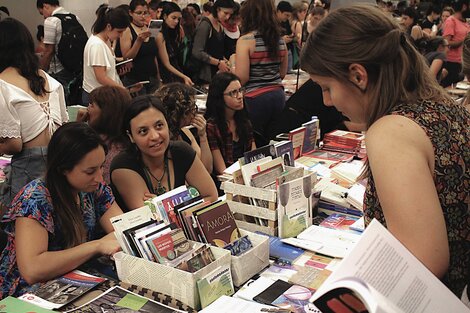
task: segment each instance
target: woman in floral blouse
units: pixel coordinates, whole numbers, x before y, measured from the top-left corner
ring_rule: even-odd
[[[11,206],[2,219],[3,226],[8,236],[8,242],[0,257],[0,299],[10,295],[18,296],[24,293],[38,288],[40,284],[69,272],[95,256],[102,255],[111,255],[121,249],[113,233],[109,218],[123,213],[114,201],[110,188],[102,183],[102,172],[101,167],[105,159],[105,146],[99,135],[84,123],[69,123],[61,127],[54,133],[48,146],[47,168],[45,178],[33,180],[20,191],[13,201]],[[106,232],[110,235],[103,236]]]

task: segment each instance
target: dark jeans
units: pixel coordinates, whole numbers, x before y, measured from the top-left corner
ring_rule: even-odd
[[[275,90],[262,94],[256,97],[245,97],[245,103],[254,131],[263,137],[266,137],[266,129],[271,120],[277,115],[281,113],[285,105],[285,95],[283,87]]]

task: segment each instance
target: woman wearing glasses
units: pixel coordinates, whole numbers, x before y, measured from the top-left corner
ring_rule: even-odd
[[[149,14],[148,6],[145,0],[132,0],[129,5],[130,10],[129,13],[132,19],[129,27],[124,31],[120,40],[120,45],[123,57],[127,59],[133,59],[133,65],[131,70],[123,79],[124,85],[127,86],[143,81],[150,81],[150,83],[145,85],[139,92],[139,94],[148,94],[152,93],[158,88],[159,82],[157,59],[158,50],[155,38],[151,37],[151,34],[147,27]]]
[[[202,115],[197,113],[197,107],[195,101],[195,90],[192,88],[182,83],[169,83],[159,88],[155,94],[161,101],[167,112],[167,121],[170,133],[171,140],[182,140],[189,144],[195,150],[197,155],[204,165],[210,174],[213,168],[212,154],[208,144],[206,132],[206,121]],[[189,128],[192,126],[197,132],[197,140]]]
[[[215,175],[222,174],[225,169],[243,156],[244,152],[249,151],[256,148],[253,138],[253,134],[251,124],[244,106],[244,92],[239,78],[235,74],[225,72],[216,74],[209,87],[209,91],[206,105],[207,109],[205,116],[207,120],[207,136],[212,153]]]

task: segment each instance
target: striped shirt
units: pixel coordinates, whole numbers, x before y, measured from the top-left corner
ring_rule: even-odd
[[[52,13],[53,14],[49,17],[44,20],[44,43],[47,44],[54,45],[54,54],[51,60],[49,69],[48,74],[54,74],[59,72],[64,69],[57,56],[58,50],[58,45],[60,41],[62,33],[62,28],[61,21],[59,18],[52,16],[52,15],[57,14],[68,14],[70,13],[63,8],[58,6]]]
[[[253,32],[255,39],[255,51],[250,54],[250,70],[249,79],[245,87],[247,97],[254,97],[271,90],[282,87],[282,80],[280,74],[280,66],[282,57],[286,57],[287,53],[284,40],[280,37],[279,44],[279,52],[277,56],[271,57],[268,52],[268,48],[265,44],[261,35],[257,31]]]

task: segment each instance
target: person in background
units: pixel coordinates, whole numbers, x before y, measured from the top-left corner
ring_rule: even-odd
[[[160,19],[161,9],[159,6],[161,0],[152,0],[148,2],[148,9],[150,16],[151,19]]]
[[[430,5],[427,12],[426,17],[420,24],[420,26],[424,32],[428,34],[430,38],[434,37],[437,35],[438,29],[437,23],[438,23],[442,10],[440,6],[436,4],[432,4],[434,5]]]
[[[132,0],[129,5],[129,13],[132,19],[130,26],[123,32],[119,41],[123,57],[126,59],[133,59],[132,69],[124,76],[123,81],[124,85],[128,86],[143,81],[149,81],[137,94],[152,94],[159,86],[159,79],[157,55],[159,51],[156,43],[155,38],[151,37],[151,34],[148,28],[148,19],[149,14],[147,4],[145,0]]]
[[[293,59],[295,35],[292,31],[290,20],[291,18],[293,9],[291,4],[286,1],[280,1],[277,6],[276,11],[276,16],[281,26],[281,34],[287,46],[288,52],[288,72],[292,71],[293,65]]]
[[[307,16],[308,4],[302,1],[294,2],[293,8],[291,26],[292,33],[294,34],[297,51],[300,51],[301,46],[302,42],[301,43],[302,38],[303,26]],[[297,64],[293,62],[293,67],[297,69],[298,63],[298,55],[297,58]]]
[[[112,42],[118,39],[130,24],[128,12],[107,6],[103,6],[98,10],[97,18],[92,27],[93,35],[91,35],[85,47],[84,55],[83,86],[83,90],[82,103],[86,106],[89,102],[89,93],[94,89],[100,86],[123,86],[116,69],[116,63],[114,51],[112,47]]]
[[[241,10],[241,18],[243,22],[243,29],[244,33],[237,42],[236,51],[236,73],[246,90],[245,97],[245,104],[255,131],[262,139],[256,142],[259,147],[267,143],[264,142],[266,128],[271,119],[283,110],[285,103],[285,95],[282,80],[286,76],[288,58],[286,45],[281,36],[281,32],[275,14],[275,10],[270,0],[246,0]]]
[[[212,173],[213,164],[212,159],[212,155],[208,144],[206,132],[206,121],[202,115],[198,114],[195,99],[195,89],[181,83],[169,83],[159,88],[155,94],[161,101],[167,113],[167,121],[170,133],[170,140],[182,140],[189,144],[196,152],[197,157],[201,160],[208,172]],[[197,140],[188,127],[193,126],[197,132]]]
[[[101,137],[105,143],[107,150],[105,162],[103,163],[102,172],[103,178],[106,184],[110,184],[110,166],[113,158],[125,149],[128,142],[122,133],[122,123],[124,114],[131,102],[131,97],[128,90],[122,87],[112,86],[102,86],[93,90],[90,94],[90,103],[78,120],[88,123]]]
[[[188,8],[188,9],[194,17],[197,22],[200,20],[201,13],[201,9],[199,5],[196,3],[191,3],[187,4],[186,8]]]
[[[158,48],[161,77],[164,84],[172,82],[182,82],[190,86],[194,84],[188,76],[183,73],[185,47],[186,47],[184,39],[185,35],[180,23],[182,15],[180,7],[175,3],[171,2],[167,2],[163,7],[161,16],[163,20],[162,30],[157,34],[156,43]]]
[[[207,134],[214,165],[214,174],[218,175],[244,155],[244,152],[250,151],[256,148],[253,135],[251,124],[244,106],[243,94],[244,92],[239,78],[235,75],[231,73],[217,73],[210,85],[206,104],[207,110],[205,114],[207,121]]]
[[[470,35],[467,34],[466,38],[465,38],[463,46],[462,61],[462,72],[468,80],[470,77]],[[462,103],[466,108],[470,113],[470,89],[469,89]],[[468,289],[466,290],[470,292],[470,291]]]
[[[16,297],[28,292],[33,292],[43,283],[67,273],[93,258],[102,255],[110,256],[121,249],[113,232],[110,218],[123,213],[115,202],[110,187],[102,183],[101,166],[105,159],[105,146],[98,134],[84,123],[71,122],[61,126],[53,135],[48,146],[47,169],[44,178],[33,180],[24,187],[16,197],[1,221],[8,236],[7,246],[0,255],[0,299],[11,295]]]
[[[223,28],[225,33],[224,50],[224,57],[228,60],[232,61],[234,58],[231,59],[232,55],[236,52],[236,43],[240,35],[240,30],[239,25],[241,24],[240,13],[240,5],[235,1],[233,14],[231,15],[229,19],[222,23]]]
[[[456,0],[453,4],[454,14],[450,17],[446,19],[442,36],[448,41],[450,49],[447,54],[447,59],[446,68],[449,74],[442,81],[441,83],[444,88],[463,79],[461,72],[461,64],[462,58],[463,42],[466,36],[470,31],[470,26],[466,21],[463,15],[468,9],[468,2],[464,0]]]
[[[212,14],[212,7],[214,4],[213,2],[209,1],[203,4],[203,10],[201,14],[201,16],[203,16],[207,17]]]
[[[314,6],[311,10],[307,27],[307,31],[309,35],[318,25],[321,20],[326,16],[326,12],[323,7],[319,6]],[[307,40],[308,36],[304,39],[304,43]]]
[[[60,14],[70,14],[70,12],[60,6],[59,0],[37,0],[37,8],[39,12],[44,18],[44,39],[43,39],[45,50],[41,59],[40,60],[40,68],[46,71],[58,81],[61,83],[64,88],[66,99],[68,104],[78,104],[76,103],[70,103],[69,95],[67,86],[75,79],[76,74],[65,68],[60,61],[58,57],[59,50],[59,46],[58,46],[62,36],[62,24],[60,19],[53,15]]]
[[[12,155],[11,166],[5,182],[1,185],[0,198],[0,212],[10,205],[11,201],[24,185],[44,174],[46,166],[47,146],[52,135],[57,128],[68,120],[65,104],[64,90],[61,84],[39,68],[39,60],[35,54],[33,38],[24,24],[12,18],[7,18],[0,21],[0,150],[0,154]]]
[[[403,12],[401,16],[401,23],[404,27],[405,31],[410,37],[413,43],[417,46],[420,40],[424,37],[429,37],[423,31],[419,25],[418,26],[418,21],[419,17],[418,12],[413,7],[407,7]]]
[[[445,90],[439,86],[425,62],[396,22],[377,8],[370,5],[355,5],[333,10],[309,37],[302,53],[301,60],[302,67],[322,89],[325,106],[334,106],[353,122],[367,124],[366,142],[368,161],[363,176],[368,179],[364,202],[364,215],[366,226],[374,218],[386,226],[395,237],[458,297],[462,295],[470,270],[470,213],[469,209],[470,182],[470,114],[462,105],[455,103]]]
[[[224,55],[225,54],[224,39],[225,35],[222,24],[228,20],[233,13],[234,5],[234,0],[217,0],[212,7],[212,14],[207,17],[202,18],[195,31],[191,57],[195,59],[200,66],[192,76],[193,81],[198,84],[210,83],[214,75],[219,71],[226,72],[230,71],[230,65]]]
[[[135,97],[124,115],[123,128],[131,143],[127,150],[115,157],[111,165],[111,185],[118,204],[126,211],[135,209],[143,206],[146,199],[159,195],[178,187],[187,184],[198,190],[203,199],[214,202],[217,198],[217,190],[209,174],[193,149],[185,141],[171,141],[165,111],[158,97],[151,95]]]
[[[37,25],[37,34],[36,32],[37,45],[35,51],[36,54],[39,58],[40,59],[42,58],[45,51],[46,50],[44,42],[43,43],[44,37],[44,26],[42,25]]]
[[[448,17],[452,16],[454,13],[454,11],[451,6],[450,8],[449,6],[443,8],[441,14],[440,23],[438,26],[438,35],[440,35],[442,36],[444,29],[445,21],[446,21]]]
[[[431,72],[438,82],[445,78],[447,74],[447,70],[444,68],[447,57],[447,53],[449,49],[449,44],[446,39],[440,36],[436,37],[423,42],[425,48],[423,53],[430,67]]]

